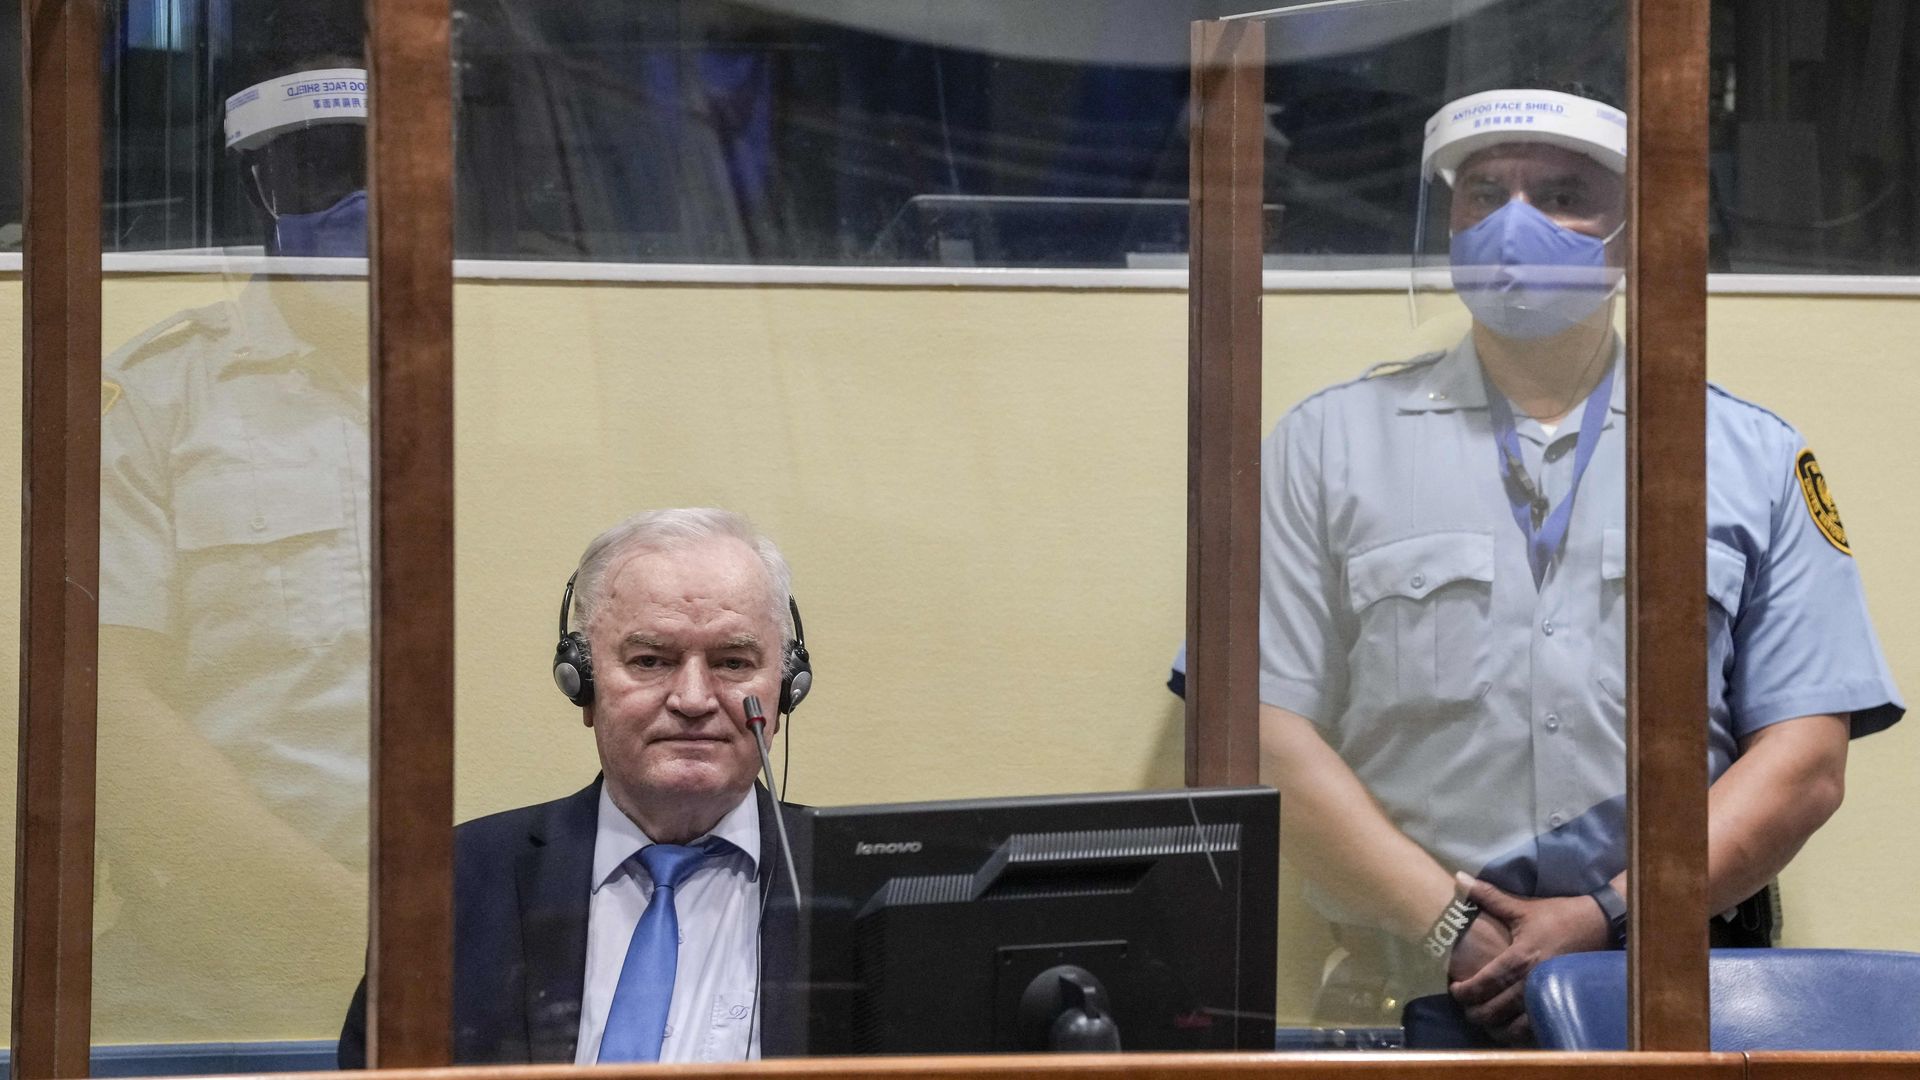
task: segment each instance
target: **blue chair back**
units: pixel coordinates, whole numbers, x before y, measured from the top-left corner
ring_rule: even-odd
[[[1730,1052],[1785,1050],[1920,1051],[1920,954],[1861,950],[1755,948],[1711,950],[1710,961],[1712,1049]],[[1625,953],[1616,951],[1566,955],[1543,962],[1529,976],[1525,992],[1536,1035],[1542,1048],[1574,1050],[1623,1050],[1627,1048]]]

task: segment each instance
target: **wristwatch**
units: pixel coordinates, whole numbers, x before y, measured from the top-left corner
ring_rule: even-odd
[[[1603,885],[1589,894],[1599,907],[1608,923],[1608,944],[1610,948],[1619,949],[1626,947],[1628,928],[1628,912],[1625,900],[1609,883]]]

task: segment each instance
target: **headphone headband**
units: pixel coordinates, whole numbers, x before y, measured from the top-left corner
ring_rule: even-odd
[[[563,594],[559,615],[558,636],[565,638],[569,632],[568,621],[569,612],[578,571],[569,576]]]

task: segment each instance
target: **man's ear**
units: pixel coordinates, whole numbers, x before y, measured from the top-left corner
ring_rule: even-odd
[[[591,729],[594,725],[594,707],[591,703],[581,708],[583,726]]]

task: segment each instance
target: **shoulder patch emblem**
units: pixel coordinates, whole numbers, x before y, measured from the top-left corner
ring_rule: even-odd
[[[1813,453],[1810,449],[1803,449],[1796,458],[1795,473],[1812,520],[1823,536],[1836,548],[1844,554],[1851,555],[1847,536],[1831,493]]]
[[[101,385],[101,416],[105,416],[123,396],[123,389],[118,383],[102,378]]]

